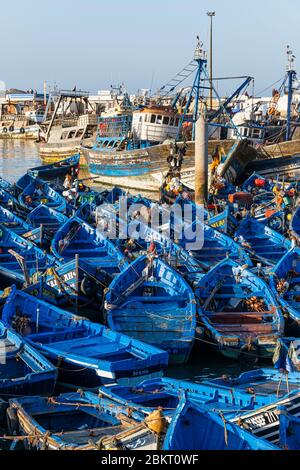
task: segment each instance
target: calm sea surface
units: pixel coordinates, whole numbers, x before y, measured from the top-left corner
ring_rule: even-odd
[[[10,181],[14,181],[24,174],[25,171],[29,168],[40,165],[41,163],[36,144],[33,142],[28,141],[8,140],[10,139],[4,140],[0,139],[0,176]]]
[[[168,371],[168,375],[173,377],[185,379],[200,380],[204,378],[219,376],[223,374],[236,375],[248,369],[253,367],[246,364],[229,361],[214,353],[203,344],[191,359],[189,364],[182,366],[171,366]],[[0,176],[12,182],[18,179],[28,168],[40,165],[41,161],[39,157],[37,147],[34,142],[28,142],[4,140],[0,140]]]

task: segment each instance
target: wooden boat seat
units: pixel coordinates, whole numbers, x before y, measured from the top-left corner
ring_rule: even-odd
[[[124,431],[128,428],[122,425],[117,425],[115,426],[105,427],[105,426],[97,428],[70,431],[63,433],[63,441],[69,444],[78,445],[82,445],[87,444],[91,441],[97,443],[101,437],[109,437],[114,436],[119,433]],[[56,436],[55,432],[52,436]],[[57,436],[61,439],[60,435]]]
[[[215,312],[211,315],[207,316],[212,324],[216,327],[223,326],[227,326],[231,325],[235,326],[239,324],[244,325],[248,324],[251,325],[258,325],[263,324],[264,320],[271,320],[274,318],[274,314],[268,311],[262,312],[225,312]],[[271,322],[268,322],[267,325],[271,325]]]
[[[213,312],[207,311],[206,310],[206,314],[208,314],[210,318],[214,316],[223,316],[240,315],[244,315],[249,316],[247,315],[265,316],[274,316],[274,312],[271,311],[273,310],[269,310],[260,312],[254,311],[247,311],[243,312],[237,311],[222,311],[218,312],[212,311]]]
[[[58,342],[50,343],[49,348],[53,345],[53,349],[60,350],[66,354],[71,354],[75,356],[98,359],[108,359],[109,355],[110,360],[115,358],[117,360],[122,354],[126,360],[134,356],[128,351],[128,347],[99,335],[83,337],[79,342],[78,338],[63,340]]]
[[[214,294],[213,299],[234,298],[237,299],[245,299],[249,298],[249,294],[247,293],[238,293],[232,292],[232,293],[225,294],[227,293]],[[251,296],[254,296],[263,298],[263,292],[255,292],[251,293]]]
[[[186,302],[187,298],[183,296],[177,295],[179,296],[160,296],[152,295],[150,296],[132,296],[128,297],[128,301],[125,303],[132,302],[151,303],[166,302],[173,303],[171,304],[178,302]]]
[[[50,331],[43,332],[31,334],[29,338],[34,341],[43,342],[47,343],[52,341],[55,338],[59,341],[64,337],[71,334],[72,333],[76,333],[76,336],[80,335],[85,332],[86,332],[86,328],[84,327],[69,327],[71,328],[66,328],[62,330]],[[42,340],[47,340],[45,341]]]
[[[235,317],[231,316],[229,317],[224,317],[226,318],[218,317],[214,317],[210,319],[212,324],[217,325],[228,325],[233,324],[231,325],[242,324],[259,324],[263,322],[263,321],[262,317],[258,316],[254,316],[250,317],[243,316]]]
[[[214,325],[219,332],[230,333],[234,334],[235,333],[239,334],[243,332],[247,333],[251,333],[256,336],[257,336],[261,334],[270,334],[274,332],[274,330],[272,324],[263,324],[265,323],[255,324],[257,323],[250,324],[246,323],[248,324],[236,324],[230,325],[232,324],[224,325]]]

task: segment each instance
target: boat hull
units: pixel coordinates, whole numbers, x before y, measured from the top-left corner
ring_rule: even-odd
[[[56,142],[55,143],[41,142],[37,144],[40,157],[45,164],[57,163],[59,161],[73,156],[78,153],[81,145],[91,145],[91,139],[86,139],[82,141],[78,139],[74,139],[71,143],[67,142],[60,143]],[[80,166],[86,166],[87,162],[83,153],[80,151]]]
[[[8,423],[9,429],[24,437],[25,449],[32,450],[88,450],[112,449],[135,450],[155,450],[159,448],[160,440],[154,432],[142,421],[144,416],[137,413],[137,419],[133,419],[125,409],[121,417],[119,416],[120,410],[118,406],[111,406],[102,401],[98,394],[86,393],[66,393],[50,399],[51,403],[46,399],[39,397],[22,398],[11,400],[8,415]],[[32,435],[36,436],[34,440],[26,438]],[[51,423],[51,433],[49,429]]]
[[[265,159],[252,162],[246,169],[246,175],[250,176],[253,171],[258,172],[262,177],[267,178],[279,178],[280,180],[291,181],[295,181],[300,175],[300,155],[286,156],[282,156],[274,158]]]
[[[36,126],[27,126],[14,129],[14,131],[9,131],[9,127],[7,131],[8,132],[3,132],[3,129],[1,129],[0,134],[0,139],[6,140],[7,139],[11,139],[32,140],[37,140],[39,137],[40,130],[39,126],[34,125]],[[21,129],[25,130],[21,132]]]
[[[32,168],[27,171],[30,175],[44,179],[64,178],[67,173],[74,171],[79,168],[79,164],[80,156],[79,154],[75,154],[69,158],[65,159],[53,164],[40,166]]]
[[[283,142],[279,142],[275,144],[267,145],[263,147],[266,152],[272,157],[283,157],[295,155],[300,153],[300,139],[294,139],[296,140],[292,140]]]
[[[82,146],[80,151],[85,158],[88,164],[91,176],[101,176],[101,183],[108,185],[113,185],[134,190],[145,190],[155,192],[159,191],[165,175],[169,169],[169,165],[167,161],[170,151],[170,143],[164,143],[150,147],[129,151],[105,153],[91,148]],[[188,186],[194,187],[194,142],[188,142],[187,151],[181,169],[181,181]],[[225,151],[231,147],[232,142],[228,141],[210,140],[208,146],[208,150],[210,154],[213,152],[218,144],[222,143]]]
[[[240,424],[238,426],[244,427],[257,437],[265,439],[273,444],[277,444],[280,438],[279,427],[279,421],[278,406],[285,406],[288,413],[289,413],[296,417],[300,417],[300,393],[296,391],[289,394],[284,398],[272,404],[249,412],[241,415],[237,418],[231,419],[231,422]]]

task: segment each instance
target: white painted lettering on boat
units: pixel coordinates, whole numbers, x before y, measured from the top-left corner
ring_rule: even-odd
[[[133,376],[138,376],[148,374],[150,373],[148,369],[144,369],[146,370],[134,371],[132,373]]]
[[[274,423],[278,421],[278,416],[275,410],[273,411],[269,411],[253,417],[251,417],[245,420],[245,421],[251,428],[252,429],[257,429],[267,425],[270,424]]]

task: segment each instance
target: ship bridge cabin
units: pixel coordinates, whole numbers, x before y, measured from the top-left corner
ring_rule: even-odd
[[[105,153],[115,151],[123,151],[144,148],[161,143],[167,139],[173,139],[177,137],[180,124],[180,116],[174,112],[172,108],[160,107],[150,107],[133,111],[129,113],[117,114],[110,116],[104,115],[99,118],[95,145],[93,146],[94,150],[100,150]]]
[[[147,141],[152,144],[156,143],[160,143],[167,139],[171,138],[173,139],[177,137],[180,122],[180,118],[178,114],[176,114],[172,108],[158,107],[148,107],[133,112],[132,119],[132,131],[134,140]]]

